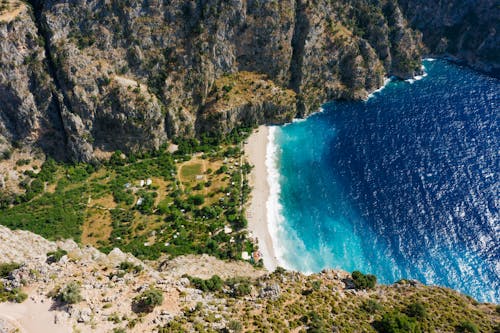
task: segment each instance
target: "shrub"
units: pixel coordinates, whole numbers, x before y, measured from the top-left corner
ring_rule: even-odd
[[[64,250],[59,248],[55,251],[52,251],[47,253],[47,261],[48,263],[52,263],[59,262],[63,256],[67,254],[67,251]]]
[[[163,293],[159,290],[154,288],[150,288],[134,298],[132,304],[134,312],[150,312],[157,306],[161,305],[163,302]]]
[[[422,332],[419,325],[414,318],[410,318],[406,315],[398,311],[388,313],[384,314],[381,320],[374,322],[374,328],[380,333],[420,333]]]
[[[421,319],[421,318],[425,318],[426,314],[426,310],[424,305],[420,302],[416,302],[411,304],[405,309],[404,313],[408,315],[409,317],[413,317]]]
[[[125,262],[121,262],[118,267],[119,269],[127,272],[131,272],[135,274],[137,274],[143,270],[143,267],[140,265],[134,265],[134,264],[130,262],[124,261]]]
[[[188,199],[188,203],[193,204],[197,206],[201,205],[203,204],[205,200],[203,195],[198,194],[196,195],[190,196]]]
[[[376,276],[369,274],[364,274],[358,271],[354,271],[352,274],[352,278],[356,289],[360,290],[361,289],[373,289],[375,286],[377,281]]]
[[[80,287],[78,283],[74,282],[71,282],[57,294],[56,299],[63,303],[68,304],[75,304],[81,302],[83,299],[80,293]]]
[[[6,263],[0,264],[0,278],[5,278],[9,276],[11,272],[21,267],[21,265],[17,263],[12,262],[10,263]]]
[[[459,333],[479,333],[479,330],[477,326],[469,321],[465,321],[461,323],[456,327],[456,332]]]
[[[195,287],[195,288],[199,289],[203,291],[211,291],[213,292],[221,290],[223,285],[223,280],[217,275],[213,275],[210,279],[204,280],[199,278],[193,277],[188,277],[190,281]]]
[[[27,299],[27,294],[23,292],[18,288],[9,289],[5,288],[2,282],[0,282],[0,302],[4,302],[6,301],[18,303],[22,303],[23,301]]]
[[[374,314],[379,311],[382,310],[382,306],[377,302],[374,300],[368,299],[370,300],[368,300],[362,304],[361,309],[362,309],[368,313],[373,314]]]
[[[242,332],[243,328],[241,323],[237,321],[233,320],[231,320],[228,324],[228,329],[233,332],[237,333]]]

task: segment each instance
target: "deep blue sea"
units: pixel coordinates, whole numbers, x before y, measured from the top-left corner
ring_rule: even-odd
[[[281,266],[307,272],[317,272],[325,268],[339,268],[349,271],[358,270],[376,275],[381,283],[392,283],[403,278],[417,279],[425,283],[451,287],[481,300],[500,303],[500,80],[439,60],[425,60],[426,75],[415,81],[392,81],[365,102],[335,102],[324,105],[322,111],[302,121],[271,129],[266,162],[268,168],[271,193],[268,205],[270,229]]]

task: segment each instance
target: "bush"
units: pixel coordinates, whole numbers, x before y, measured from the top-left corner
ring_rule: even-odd
[[[361,308],[368,313],[373,314],[374,314],[379,311],[382,310],[382,306],[377,302],[373,300],[370,299],[368,300],[362,304]]]
[[[150,288],[134,298],[132,304],[134,312],[151,312],[157,306],[161,305],[163,302],[163,295],[162,291],[154,288]]]
[[[67,251],[64,250],[59,248],[55,251],[52,251],[47,253],[47,261],[48,263],[52,263],[59,262],[63,256],[67,254]]]
[[[421,303],[417,302],[411,304],[405,309],[404,313],[411,317],[419,318],[420,319],[425,318],[426,314],[426,310],[424,305]]]
[[[196,195],[190,196],[187,201],[189,202],[187,203],[193,204],[197,206],[201,205],[203,204],[205,200],[203,195],[198,194]]]
[[[22,303],[23,301],[27,299],[28,295],[27,294],[23,292],[18,288],[9,289],[5,288],[2,282],[0,282],[0,302],[4,302],[6,301],[18,303]]]
[[[143,267],[140,265],[134,265],[134,264],[130,262],[124,261],[125,262],[121,262],[118,267],[119,269],[130,273],[131,272],[135,274],[137,274],[143,270]]]
[[[83,299],[80,293],[80,287],[78,283],[74,282],[70,282],[68,285],[57,294],[56,299],[63,303],[68,304],[75,304],[81,302]]]
[[[5,278],[9,276],[11,272],[21,267],[21,265],[17,263],[11,262],[13,263],[6,263],[0,264],[0,278]]]
[[[210,279],[204,280],[199,278],[193,277],[188,277],[191,283],[194,287],[203,291],[213,291],[211,292],[219,291],[221,290],[223,285],[223,280],[217,275],[213,275]]]
[[[393,312],[384,314],[381,320],[374,322],[374,328],[380,333],[422,333],[421,329],[419,325],[414,318],[410,318],[406,315],[398,311]]]
[[[233,332],[237,333],[242,332],[243,328],[242,324],[240,322],[233,320],[231,320],[228,324],[228,329]]]
[[[352,278],[355,286],[355,289],[359,290],[362,289],[373,289],[375,286],[377,281],[376,276],[370,274],[366,274],[366,275],[358,271],[354,271],[352,274]]]
[[[477,326],[469,321],[466,321],[461,323],[457,326],[456,331],[458,333],[479,333],[479,330]]]

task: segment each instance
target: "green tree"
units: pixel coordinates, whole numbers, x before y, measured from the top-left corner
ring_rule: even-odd
[[[425,306],[422,303],[418,302],[414,302],[416,303],[412,303],[405,309],[404,313],[408,315],[410,317],[414,317],[420,319],[425,318],[426,314],[426,310]]]
[[[132,304],[134,312],[150,312],[157,306],[161,305],[163,302],[163,293],[159,290],[154,288],[150,288],[134,298]]]
[[[380,333],[422,333],[420,326],[416,321],[415,318],[410,318],[406,315],[398,311],[388,313],[384,314],[381,320],[374,322],[374,328]]]
[[[372,289],[375,287],[377,279],[375,275],[369,274],[364,274],[359,271],[354,271],[352,274],[352,278],[356,289],[360,290],[361,289]]]

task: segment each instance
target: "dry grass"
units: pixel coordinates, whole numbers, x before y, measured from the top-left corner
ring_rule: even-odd
[[[211,100],[207,103],[209,112],[223,111],[250,103],[255,105],[260,104],[264,101],[273,102],[275,105],[286,106],[295,104],[296,93],[291,90],[283,88],[277,85],[272,81],[267,79],[265,75],[249,72],[242,71],[234,74],[224,76],[218,79],[215,83],[214,93],[211,96]]]
[[[26,7],[26,6],[22,1],[16,0],[0,0],[0,22],[6,22],[6,23],[10,22],[16,18]]]
[[[82,227],[82,239],[81,237],[82,244],[95,246],[100,239],[104,241],[108,239],[112,231],[111,215],[109,210],[96,208],[92,208],[87,210],[87,217]]]

